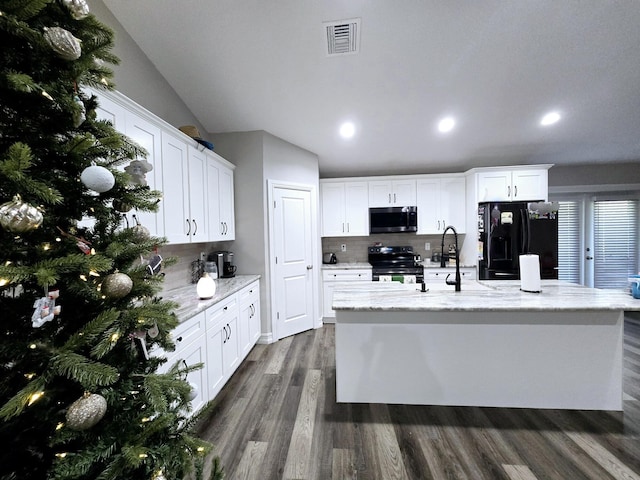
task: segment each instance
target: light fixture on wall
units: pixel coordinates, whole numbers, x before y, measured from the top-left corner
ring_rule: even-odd
[[[216,290],[216,284],[213,278],[212,279],[206,271],[202,276],[197,283],[196,289],[199,299],[208,299],[212,298],[215,294]]]

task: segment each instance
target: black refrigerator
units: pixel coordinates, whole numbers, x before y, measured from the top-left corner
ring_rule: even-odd
[[[520,280],[519,256],[523,254],[539,254],[541,279],[558,279],[558,236],[557,203],[543,202],[488,202],[478,204],[478,280]]]

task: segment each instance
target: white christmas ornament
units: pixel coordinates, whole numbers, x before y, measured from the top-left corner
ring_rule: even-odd
[[[115,178],[111,172],[105,167],[92,165],[94,166],[87,167],[81,174],[81,181],[86,187],[97,192],[102,193],[109,191],[115,184]]]
[[[191,390],[188,396],[188,400],[192,401],[198,396],[199,392],[199,388],[197,384],[193,382],[189,382],[189,386],[191,387]]]

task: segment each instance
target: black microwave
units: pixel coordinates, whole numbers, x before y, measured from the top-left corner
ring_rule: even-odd
[[[369,208],[369,219],[370,233],[387,233],[410,232],[417,232],[417,206],[407,206],[405,207],[391,207]]]

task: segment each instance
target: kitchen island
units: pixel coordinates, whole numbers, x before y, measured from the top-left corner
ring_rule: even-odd
[[[519,282],[484,282],[466,281],[459,293],[443,282],[427,284],[428,292],[419,292],[420,285],[375,282],[335,288],[332,307],[336,312],[336,385],[338,402],[575,409],[622,410],[622,366],[624,311],[640,310],[640,301],[621,291],[593,289],[558,281],[542,281],[542,293],[520,292]]]

